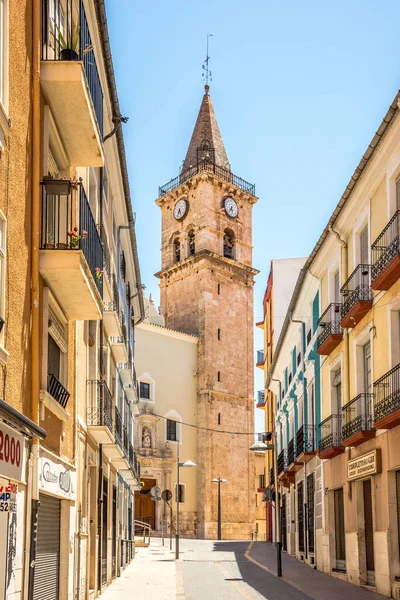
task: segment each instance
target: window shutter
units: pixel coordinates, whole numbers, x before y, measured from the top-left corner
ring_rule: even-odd
[[[366,227],[360,234],[360,264],[368,264],[369,257],[368,244],[368,227]]]

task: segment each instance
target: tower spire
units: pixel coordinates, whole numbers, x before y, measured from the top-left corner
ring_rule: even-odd
[[[210,88],[209,84],[212,80],[212,73],[209,69],[209,62],[210,58],[209,53],[209,38],[214,36],[214,34],[212,33],[207,33],[207,43],[206,58],[202,66],[203,71],[202,75],[205,82],[205,90],[207,94]]]

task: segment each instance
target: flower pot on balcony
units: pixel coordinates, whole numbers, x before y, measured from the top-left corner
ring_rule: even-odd
[[[75,61],[79,59],[78,53],[74,50],[71,48],[65,48],[60,51],[60,60],[67,61]]]
[[[48,178],[44,177],[43,181],[46,193],[50,195],[68,195],[71,190],[71,182],[68,180]]]
[[[68,244],[64,243],[59,243],[58,245],[58,249],[68,249]]]
[[[44,246],[45,249],[54,249],[55,246],[54,243],[45,243]]]

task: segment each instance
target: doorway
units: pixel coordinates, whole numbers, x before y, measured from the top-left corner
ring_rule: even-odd
[[[335,538],[336,571],[346,571],[345,535],[344,512],[344,501],[343,488],[334,490],[334,516]]]
[[[116,555],[117,539],[116,541],[117,535],[117,490],[115,486],[113,486],[113,494],[112,517],[112,578],[114,579],[116,576]]]
[[[286,494],[283,494],[282,497],[281,519],[281,529],[282,547],[284,551],[287,551],[287,524],[286,503]]]
[[[315,515],[314,506],[314,497],[315,491],[314,474],[310,474],[307,478],[307,526],[308,548],[308,552],[313,555],[315,550],[314,545],[314,513]]]
[[[374,541],[373,518],[372,495],[372,490],[371,479],[363,481],[363,495],[364,515],[365,537],[366,566],[367,574],[367,584],[371,586],[375,586],[375,582],[374,551]]]
[[[155,527],[155,502],[149,492],[156,484],[156,479],[142,479],[143,487],[141,488],[141,492],[135,491],[134,503],[135,519],[149,524],[154,531]]]
[[[108,479],[104,477],[103,482],[103,491],[102,514],[102,558],[101,579],[102,585],[107,584],[107,551],[108,529]]]

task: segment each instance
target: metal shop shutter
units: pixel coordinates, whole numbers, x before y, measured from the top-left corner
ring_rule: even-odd
[[[37,549],[35,565],[33,600],[58,600],[59,596],[59,574],[60,552],[60,500],[41,494],[39,495],[40,503],[38,518]]]

